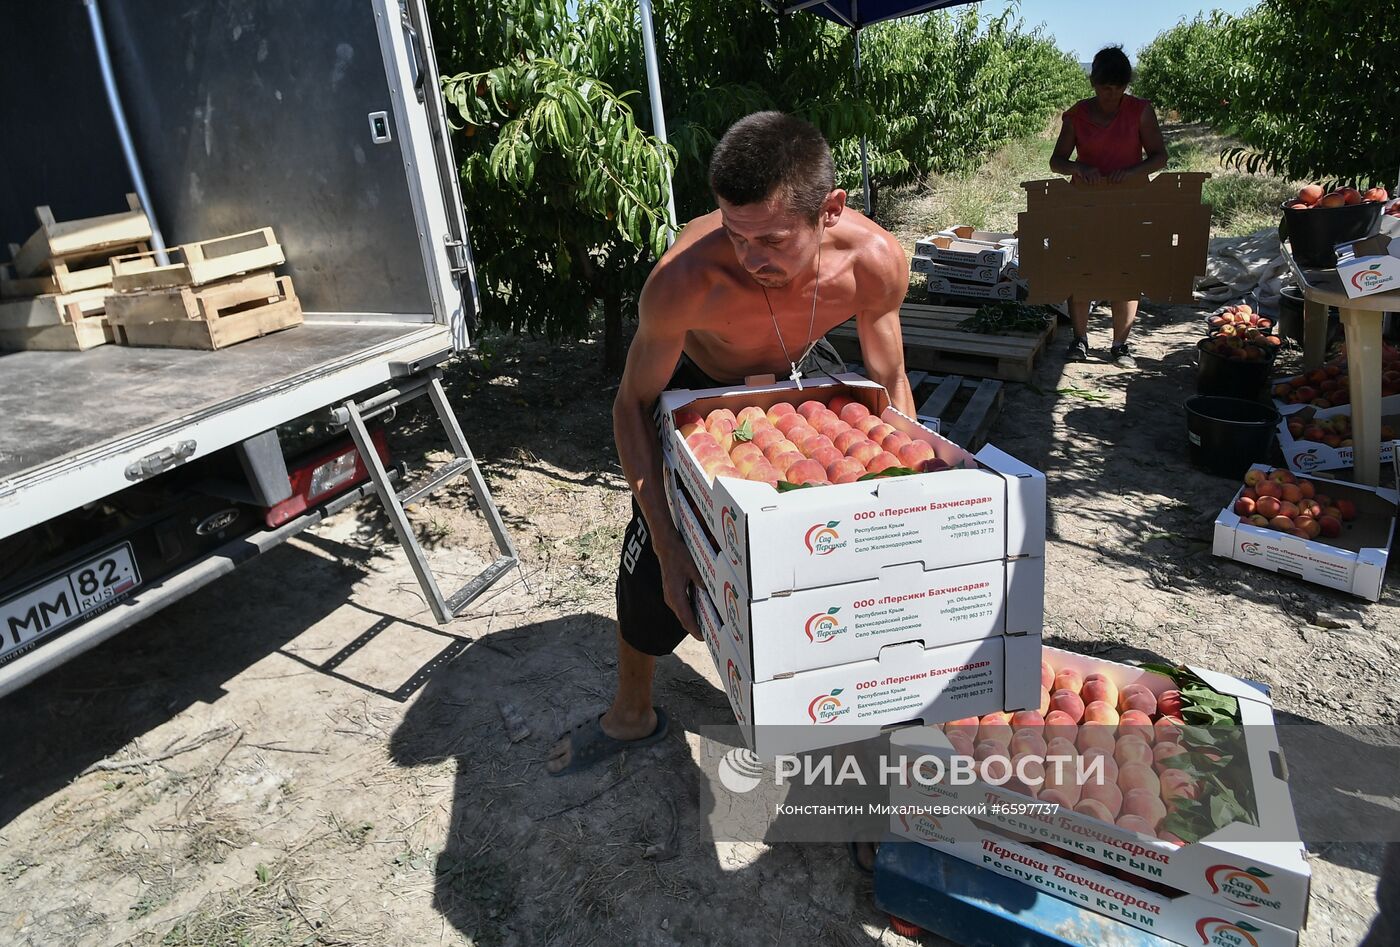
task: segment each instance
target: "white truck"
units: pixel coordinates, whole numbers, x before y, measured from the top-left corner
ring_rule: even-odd
[[[271,226],[280,242],[306,318],[303,325],[217,351],[104,345],[81,352],[0,351],[0,695],[6,694],[358,499],[378,494],[438,621],[447,621],[516,565],[516,554],[444,392],[438,366],[467,346],[478,306],[469,239],[422,0],[339,0],[215,3],[204,0],[50,0],[7,8],[1,67],[6,135],[0,163],[0,242],[20,244],[34,231],[40,204],[67,221],[124,210],[123,195],[137,192],[154,225],[153,243],[171,245]],[[459,475],[467,477],[499,553],[487,570],[454,593],[440,590],[402,508]],[[381,422],[401,403],[424,394],[430,399],[456,458],[409,486],[391,460]]]

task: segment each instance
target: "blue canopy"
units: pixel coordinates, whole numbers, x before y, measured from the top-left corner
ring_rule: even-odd
[[[763,0],[770,8],[781,14],[805,11],[814,13],[851,29],[858,29],[879,22],[953,6],[963,5],[974,0]]]

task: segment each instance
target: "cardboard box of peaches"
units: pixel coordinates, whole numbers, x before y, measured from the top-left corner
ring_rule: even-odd
[[[893,787],[893,833],[927,844],[1177,942],[1292,947],[1307,916],[1310,872],[1298,832],[1269,698],[1261,686],[1199,668],[1124,665],[1046,647],[1039,709],[953,721],[940,728],[909,728],[891,735],[892,747],[926,775]],[[985,805],[984,814],[923,816],[916,808],[937,804]],[[976,760],[971,778],[951,778],[954,756]],[[1232,939],[1241,930],[1253,935],[1247,940]]]
[[[663,450],[673,516],[706,580],[696,608],[745,737],[759,754],[834,745],[909,719],[937,720],[1034,704],[1042,613],[1045,497],[1044,476],[989,445],[975,456],[892,408],[883,387],[850,374],[819,385],[787,383],[662,393]]]
[[[1242,486],[1215,521],[1213,554],[1339,590],[1376,602],[1380,597],[1400,495],[1394,487],[1370,487],[1330,480],[1309,479],[1285,469],[1256,464],[1247,472]]]

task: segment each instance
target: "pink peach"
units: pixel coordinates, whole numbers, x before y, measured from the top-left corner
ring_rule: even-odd
[[[1085,706],[1077,693],[1071,690],[1060,688],[1051,693],[1051,705],[1052,711],[1060,711],[1066,713],[1077,725],[1083,718]],[[1060,682],[1060,676],[1055,681]]]
[[[1171,768],[1174,764],[1173,757],[1184,757],[1188,755],[1186,749],[1178,744],[1171,742],[1159,742],[1153,748],[1153,763],[1154,767],[1160,775],[1164,769]]]
[[[1075,812],[1101,821],[1110,824],[1114,823],[1114,813],[1102,802],[1095,799],[1083,798],[1073,807]]]
[[[866,469],[868,473],[879,473],[889,468],[899,466],[899,461],[897,456],[886,451],[882,451],[866,464]]]
[[[807,400],[798,405],[797,412],[810,422],[813,417],[827,410],[826,405],[818,401],[812,400]]]
[[[1150,837],[1155,834],[1153,824],[1144,817],[1137,815],[1120,815],[1115,824],[1122,829]]]
[[[1165,805],[1158,796],[1145,789],[1134,789],[1125,793],[1121,812],[1122,816],[1136,816],[1145,820],[1151,826],[1151,831],[1144,834],[1154,834],[1161,821],[1165,818],[1167,813]]]
[[[1052,709],[1045,716],[1045,734],[1048,739],[1058,737],[1073,740],[1077,735],[1078,727],[1075,719],[1063,711]]]
[[[852,402],[839,409],[839,415],[840,419],[850,425],[854,425],[863,418],[870,416],[870,412],[866,406],[858,402]]]
[[[870,431],[874,428],[882,424],[878,417],[873,415],[869,415],[859,419],[855,422],[851,422],[853,428],[860,431],[868,436]]]
[[[944,732],[950,735],[956,732],[962,732],[972,739],[977,736],[980,726],[980,717],[973,716],[971,717],[961,718],[948,722],[943,725]]]
[[[1120,692],[1119,708],[1120,712],[1132,709],[1138,710],[1150,716],[1157,712],[1157,704],[1155,694],[1143,684],[1137,683],[1131,683],[1122,688]]]
[[[1163,715],[1172,716],[1179,716],[1182,711],[1182,699],[1180,691],[1176,689],[1172,689],[1161,692],[1157,699],[1157,711]]]
[[[785,402],[779,402],[768,409],[765,416],[776,428],[780,419],[785,416],[796,414],[796,410],[792,404]]]
[[[1040,690],[1040,700],[1038,709],[1044,718],[1050,711],[1050,701],[1051,697],[1050,692],[1043,686]]]
[[[1081,759],[1086,767],[1096,765],[1096,770],[1086,771],[1086,785],[1093,784],[1112,785],[1117,788],[1118,771],[1118,765],[1114,759],[1112,750],[1107,749],[1100,746],[1091,746],[1081,752]],[[1101,760],[1103,762],[1095,764],[1095,760]]]
[[[1053,684],[1056,674],[1053,668],[1043,660],[1041,663],[1041,686],[1047,690],[1053,690]]]
[[[1089,724],[1084,725],[1079,727],[1076,744],[1081,753],[1092,747],[1100,748],[1111,754],[1115,749],[1116,745],[1113,727]]]
[[[1048,749],[1048,745],[1040,728],[1022,728],[1015,731],[1010,742],[1010,749],[1015,755],[1026,754],[1042,757],[1046,755]]]
[[[860,463],[849,457],[842,457],[828,465],[827,474],[830,481],[835,484],[855,482],[865,475],[865,469]]]
[[[1120,763],[1118,785],[1126,793],[1138,789],[1150,791],[1155,799],[1161,795],[1161,782],[1149,764],[1132,762],[1124,765]]]
[[[1119,696],[1118,688],[1109,678],[1100,672],[1093,672],[1085,677],[1083,686],[1080,692],[1081,697],[1088,703],[1101,701],[1116,709]]]
[[[783,433],[772,427],[769,427],[761,431],[756,432],[753,438],[752,442],[762,450],[766,450],[774,445],[785,442],[786,438]]]
[[[1078,756],[1078,751],[1073,740],[1065,737],[1057,736],[1048,740],[1046,757],[1066,757],[1072,760]]]
[[[975,753],[975,745],[973,739],[964,731],[959,730],[947,733],[948,740],[956,754],[966,757],[973,757]]]
[[[1044,727],[1044,716],[1039,710],[1021,710],[1011,714],[1011,723],[1013,728],[1017,730],[1028,727],[1040,728]]]
[[[994,740],[1008,744],[1014,734],[1010,715],[1003,711],[995,711],[980,717],[978,735],[979,740]]]
[[[879,442],[882,449],[898,456],[901,449],[911,443],[911,438],[905,433],[898,431],[893,431]]]
[[[1084,723],[1089,724],[1106,725],[1111,728],[1119,723],[1119,715],[1111,705],[1102,700],[1096,700],[1085,705],[1084,718]]]
[[[831,418],[822,420],[816,427],[818,432],[830,438],[834,438],[843,433],[852,430],[849,424],[846,423],[838,418],[833,417]]]
[[[1142,737],[1144,741],[1151,742],[1154,738],[1154,728],[1151,718],[1139,710],[1131,709],[1122,712],[1119,721],[1119,735],[1128,735],[1135,734]]]
[[[855,444],[868,440],[863,434],[853,429],[849,429],[840,433],[833,438],[833,445],[844,454]]]
[[[795,413],[786,413],[778,416],[772,420],[775,429],[789,436],[794,428],[807,427],[805,419],[801,416]]]
[[[1174,809],[1174,803],[1182,799],[1194,800],[1198,797],[1200,789],[1199,785],[1193,777],[1184,771],[1177,769],[1167,768],[1160,773],[1160,796],[1170,810]]]
[[[1052,688],[1052,694],[1058,690],[1068,690],[1077,695],[1081,692],[1083,681],[1083,677],[1077,669],[1071,668],[1064,668],[1059,671],[1054,680]]]
[[[810,483],[817,484],[824,484],[829,483],[825,469],[816,460],[804,459],[796,462],[786,469],[784,476],[787,482],[798,485]]]
[[[881,444],[886,436],[893,432],[894,428],[889,425],[882,423],[878,423],[865,431],[866,435],[877,444]]]
[[[1007,743],[996,740],[982,739],[977,742],[974,752],[975,758],[980,762],[992,757],[1004,757],[1009,759],[1010,755]]]
[[[842,453],[833,446],[820,446],[811,453],[810,457],[827,469],[838,462],[848,460]]]
[[[933,449],[927,442],[914,440],[904,445],[896,452],[900,460],[901,466],[920,471],[925,463],[937,459]]]
[[[1137,735],[1119,736],[1115,750],[1114,757],[1120,768],[1129,764],[1150,765],[1153,759],[1152,749],[1147,742]]]
[[[1185,723],[1176,717],[1163,716],[1154,723],[1154,740],[1159,743],[1167,742],[1174,743],[1180,743],[1182,739],[1182,727]]]
[[[848,447],[845,455],[861,463],[863,468],[881,453],[880,448],[873,442],[868,439],[863,439]]]

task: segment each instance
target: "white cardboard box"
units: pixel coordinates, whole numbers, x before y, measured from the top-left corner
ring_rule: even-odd
[[[751,600],[798,590],[874,578],[887,566],[920,561],[926,570],[1010,558],[1045,556],[1045,475],[989,445],[974,455],[890,408],[885,389],[856,375],[843,375],[838,382],[797,390],[792,382],[756,387],[662,392],[661,403],[664,459],[699,507],[702,521],[721,544],[730,565]],[[780,401],[828,400],[838,392],[862,401],[894,428],[931,444],[939,457],[960,469],[780,492],[767,484],[724,477],[711,483],[675,427],[674,412],[690,405],[703,415],[718,407],[740,408],[751,403],[766,408]]]
[[[999,270],[1017,257],[1012,247],[986,241],[968,240],[942,233],[937,233],[916,241],[914,253],[916,258],[923,257],[935,262],[966,265],[992,266]]]
[[[925,257],[915,256],[911,263],[911,271],[924,273],[953,281],[955,286],[958,281],[967,281],[984,284],[995,284],[1003,279],[1004,268],[988,265],[974,265],[942,263]]]
[[[927,279],[927,287],[930,292],[956,296],[1013,301],[1017,299],[1017,284],[1009,280],[1005,280],[991,284],[975,283],[951,280],[943,276],[930,273]]]
[[[1292,947],[1299,943],[1297,931],[1264,920],[1239,909],[1195,895],[1171,896],[1124,878],[1089,867],[973,822],[965,816],[895,812],[891,818],[891,832],[1003,875],[1087,909],[1180,944],[1219,947]],[[893,788],[890,803],[902,811],[940,805],[911,786]]]
[[[707,534],[689,499],[673,486],[670,496],[673,517],[705,581],[706,587],[755,682],[763,682],[783,675],[874,658],[888,645],[916,641],[926,648],[1004,634],[1043,633],[1044,558],[1001,560],[926,571],[919,562],[888,566],[876,578],[800,591],[755,601],[750,600],[713,537]]]
[[[1379,600],[1393,535],[1397,501],[1400,496],[1393,488],[1375,488],[1329,480],[1317,480],[1315,489],[1332,497],[1350,499],[1357,505],[1357,520],[1344,525],[1343,535],[1335,539],[1307,540],[1267,528],[1250,525],[1233,511],[1244,487],[1237,491],[1215,521],[1213,554],[1345,592],[1374,601]],[[1271,472],[1271,467],[1255,464],[1252,468]]]
[[[887,646],[877,658],[793,674],[787,677],[755,683],[749,673],[735,636],[725,627],[706,590],[700,587],[693,591],[700,626],[731,703],[737,723],[749,747],[762,757],[813,750],[876,736],[884,726],[920,721],[927,724],[1003,710],[1029,709],[1039,705],[1041,639],[1039,635],[1000,636],[928,649],[914,643]]]
[[[1211,688],[1239,699],[1242,732],[1260,823],[1234,822],[1195,842],[1179,846],[1121,828],[1063,807],[1053,814],[1025,811],[1037,800],[1007,788],[980,782],[962,785],[938,784],[927,789],[950,803],[988,805],[987,815],[978,817],[999,831],[1007,831],[1052,844],[1140,878],[1230,906],[1271,923],[1297,930],[1306,921],[1311,872],[1299,834],[1286,778],[1276,771],[1275,760],[1282,760],[1269,698],[1254,684],[1216,672],[1191,667]],[[1042,656],[1057,672],[1071,666],[1084,674],[1103,672],[1119,686],[1140,682],[1158,694],[1176,686],[1169,678],[1151,671],[1047,647]],[[895,752],[902,748],[911,758],[931,753],[948,759],[956,752],[942,731],[924,727],[903,729],[890,737]]]
[[[1337,245],[1337,274],[1348,297],[1353,298],[1400,289],[1400,238],[1387,234],[1376,234],[1358,241]]]
[[[1325,443],[1294,438],[1288,427],[1290,421],[1299,420],[1299,414],[1310,418],[1324,419],[1343,414],[1350,416],[1350,404],[1335,408],[1320,410],[1305,406],[1282,417],[1279,424],[1279,444],[1288,467],[1296,473],[1306,473],[1354,467],[1354,452],[1351,446],[1333,447]],[[1382,464],[1391,463],[1394,458],[1394,441],[1382,441],[1379,457]],[[1383,417],[1383,423],[1392,423],[1398,420],[1396,415]],[[1400,411],[1400,396],[1392,396],[1396,403],[1395,407]]]
[[[957,225],[939,231],[936,235],[973,243],[980,243],[1007,249],[1011,254],[1013,260],[1018,259],[1019,238],[1014,234],[995,232],[989,232],[977,230],[968,225]]]

